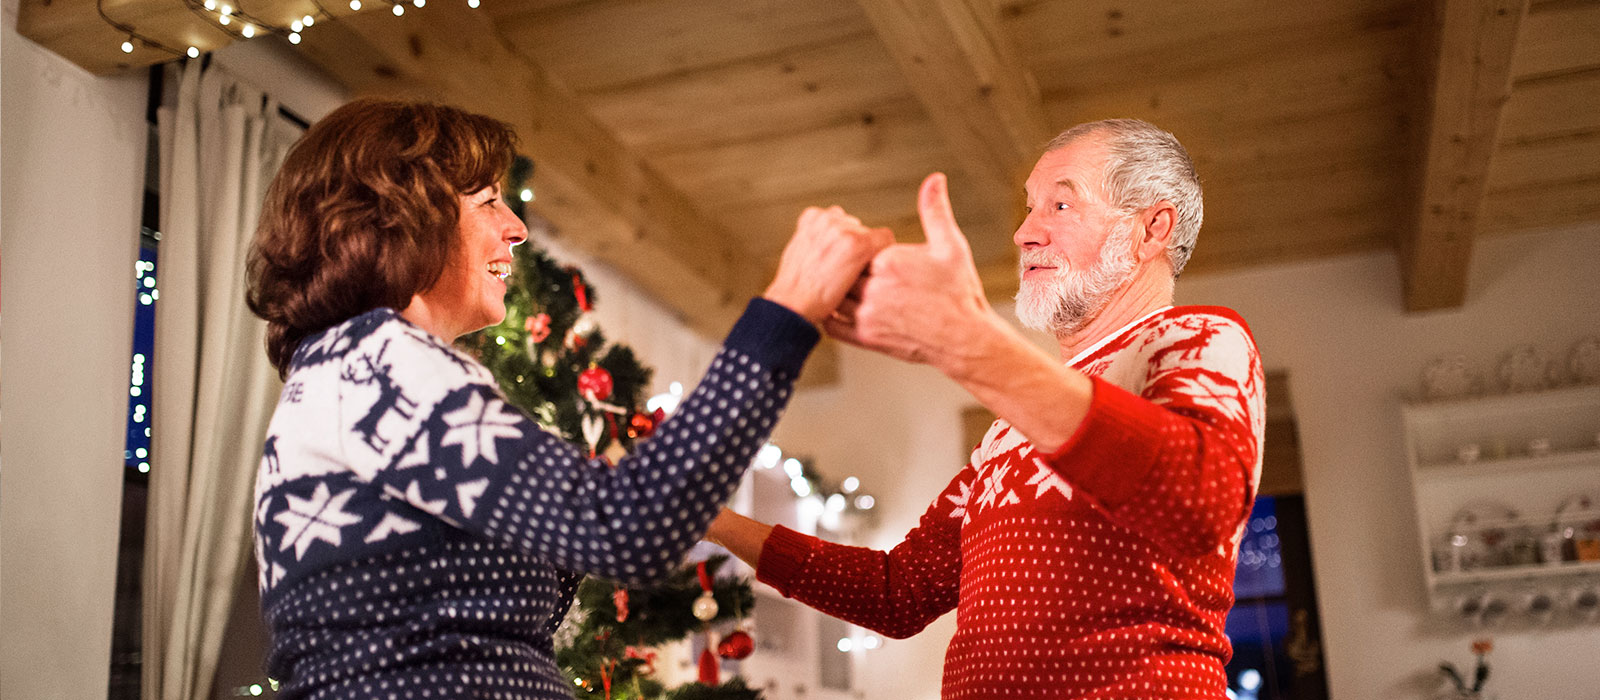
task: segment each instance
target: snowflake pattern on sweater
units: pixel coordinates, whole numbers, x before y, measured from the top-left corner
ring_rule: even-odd
[[[694,545],[772,430],[805,357],[819,337],[813,325],[779,305],[753,300],[698,385],[674,416],[614,467],[590,459],[507,403],[487,368],[387,309],[374,310],[305,340],[295,355],[268,433],[256,485],[255,542],[263,610],[272,639],[266,667],[283,684],[280,698],[569,698],[570,688],[555,666],[552,637],[582,575],[590,572],[634,585],[663,577]]]
[[[946,652],[943,698],[1224,698],[1224,665],[1232,652],[1224,633],[1238,548],[1258,481],[1265,423],[1263,374],[1250,331],[1233,311],[1213,307],[1164,308],[1128,325],[1075,357],[1070,364],[1093,378],[1094,394],[1088,416],[1071,440],[1052,455],[1039,452],[1004,420],[994,422],[968,463],[925,512],[916,528],[889,552],[831,544],[778,526],[762,550],[757,578],[820,610],[895,638],[907,637],[954,608],[958,627]]]

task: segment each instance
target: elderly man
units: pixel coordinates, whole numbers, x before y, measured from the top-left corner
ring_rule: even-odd
[[[918,198],[927,243],[886,248],[826,326],[841,339],[938,368],[1000,416],[959,472],[902,542],[888,552],[838,545],[723,511],[707,536],[756,566],[758,578],[816,609],[896,638],[912,635],[952,608],[958,624],[944,661],[943,697],[1223,698],[1230,647],[1224,633],[1238,546],[1257,486],[1264,422],[1263,372],[1248,328],[1233,311],[1212,307],[1172,307],[1175,280],[1191,253],[1202,220],[1201,189],[1187,152],[1170,134],[1138,120],[1112,120],[1081,125],[1052,140],[1025,184],[1028,214],[1013,237],[1022,252],[1017,314],[1025,325],[1053,333],[1060,346],[1060,361],[1039,352],[993,312],[985,301],[966,240],[955,224],[942,174],[928,177]]]

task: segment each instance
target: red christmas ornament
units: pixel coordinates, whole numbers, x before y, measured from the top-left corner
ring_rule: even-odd
[[[630,419],[627,433],[630,439],[636,439],[646,437],[653,433],[657,420],[653,415],[644,413],[634,413]]]
[[[611,374],[603,368],[597,366],[593,366],[583,371],[579,376],[577,384],[580,394],[594,401],[603,401],[611,396],[614,384]]]
[[[580,273],[574,268],[567,268],[572,274],[575,297],[580,309],[585,312],[592,311],[592,306],[588,296],[587,290]]]
[[[540,313],[533,317],[530,317],[525,320],[525,330],[530,333],[530,338],[534,344],[541,343],[550,336],[551,330],[550,326],[551,318],[547,313]]]
[[[698,667],[698,682],[714,687],[720,685],[719,674],[719,663],[711,650],[707,647],[700,657]]]
[[[617,610],[616,621],[619,623],[625,622],[629,615],[629,595],[627,589],[619,587],[613,594],[613,600]]]
[[[750,635],[742,630],[735,630],[725,637],[717,646],[717,654],[723,658],[735,660],[741,660],[750,656],[754,652],[753,640]]]

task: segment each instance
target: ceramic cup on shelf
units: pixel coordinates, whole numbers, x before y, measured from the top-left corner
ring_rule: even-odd
[[[1487,627],[1497,625],[1503,621],[1511,609],[1511,601],[1504,595],[1493,593],[1483,596],[1482,608],[1477,621],[1482,626]]]
[[[1543,623],[1550,621],[1557,606],[1557,597],[1556,593],[1548,589],[1529,586],[1518,592],[1516,610],[1520,614],[1527,617],[1536,622]]]
[[[1473,592],[1455,598],[1452,604],[1452,609],[1455,615],[1461,619],[1473,622],[1481,620],[1487,600],[1485,595],[1481,592]]]
[[[1461,353],[1442,356],[1436,358],[1423,368],[1421,386],[1423,399],[1432,401],[1454,399],[1478,393],[1483,384],[1479,370]]]
[[[1534,457],[1544,457],[1549,455],[1552,449],[1550,439],[1545,437],[1538,437],[1530,440],[1527,447],[1528,455]]]
[[[1547,566],[1559,566],[1565,561],[1564,551],[1566,543],[1566,539],[1561,531],[1551,531],[1542,535],[1540,542],[1540,561]]]
[[[1583,619],[1593,619],[1600,610],[1600,589],[1595,584],[1579,585],[1569,591],[1566,599],[1567,605],[1576,617]]]
[[[1573,381],[1582,384],[1593,384],[1600,383],[1600,337],[1590,336],[1579,340],[1574,344],[1569,352],[1567,369]]]
[[[1524,345],[1513,349],[1502,358],[1496,368],[1496,375],[1500,390],[1507,393],[1535,391],[1547,388],[1550,361],[1543,351],[1533,345]]]

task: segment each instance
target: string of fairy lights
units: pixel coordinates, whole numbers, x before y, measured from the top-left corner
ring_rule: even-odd
[[[318,0],[309,0],[315,12],[306,13],[284,25],[274,23],[245,11],[238,0],[180,0],[190,12],[202,18],[235,40],[246,40],[265,35],[280,35],[296,46],[302,41],[302,33],[320,21],[335,19],[335,15]],[[115,19],[107,14],[104,0],[96,0],[96,9],[102,20],[126,37],[118,47],[123,54],[131,54],[140,47],[155,49],[176,58],[199,58],[202,49],[192,44],[185,47],[173,46],[141,31],[133,24]],[[426,6],[427,0],[373,0],[378,4],[388,4],[394,17],[404,16],[408,6],[419,9]],[[358,12],[364,8],[363,0],[348,0],[349,11]],[[464,0],[468,8],[477,9],[481,7],[481,0]]]

